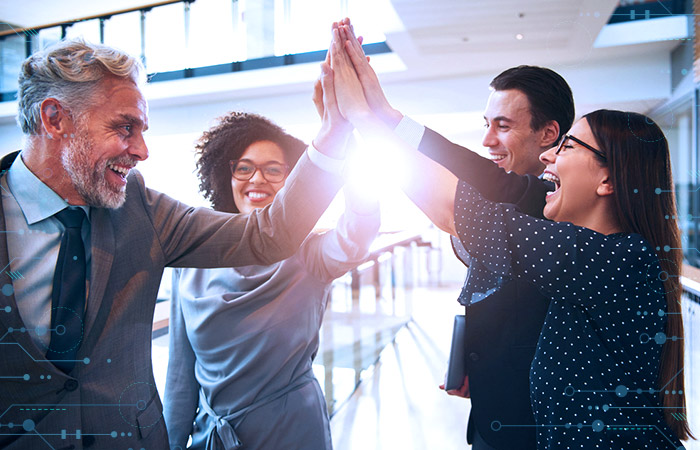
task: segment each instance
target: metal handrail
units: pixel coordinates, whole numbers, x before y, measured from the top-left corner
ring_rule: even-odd
[[[40,30],[60,26],[69,26],[79,22],[97,19],[107,19],[113,16],[138,11],[147,11],[155,7],[178,3],[191,3],[196,0],[166,0],[158,2],[151,3],[137,7],[126,9],[84,17],[67,21],[59,22],[33,27],[20,28],[7,30],[0,32],[0,37],[21,33],[30,34]]]

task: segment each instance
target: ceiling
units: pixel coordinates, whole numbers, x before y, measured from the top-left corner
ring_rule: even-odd
[[[593,43],[617,5],[616,0],[375,0],[344,0],[345,2],[372,5],[368,15],[379,16],[366,22],[381,29],[392,49],[408,67],[407,78],[427,76],[444,76],[463,73],[486,73],[524,62],[545,65],[580,63],[591,58],[609,58],[637,51],[642,52],[649,49],[632,47],[599,49],[593,50]],[[152,4],[158,1],[130,0],[25,0],[20,3],[16,0],[0,0],[0,21],[24,27],[38,26]]]
[[[580,78],[585,79],[586,68],[605,67],[608,61],[619,64],[625,59],[655,54],[669,59],[670,50],[678,45],[678,41],[668,40],[643,44],[595,48],[594,43],[617,4],[617,0],[341,0],[352,5],[362,3],[371,6],[371,18],[354,21],[370,27],[381,28],[396,58],[400,60],[402,69],[380,74],[383,83],[414,83],[429,80],[434,84],[449,79],[450,89],[457,85],[467,88],[471,85],[467,78],[477,79],[481,90],[494,74],[518,64],[531,64],[551,67],[568,77],[575,78],[572,71],[582,67]],[[35,26],[141,6],[148,3],[143,0],[51,0],[25,0],[18,4],[18,0],[0,0],[0,20],[22,26]],[[271,95],[284,91],[307,89],[308,82],[305,75],[298,80],[292,77],[276,76],[278,87],[248,87],[247,96],[259,95],[261,89]],[[435,105],[434,110],[459,110],[446,99]],[[659,101],[659,95],[639,99],[643,103],[641,109],[648,109],[650,104]],[[480,98],[476,103],[480,105],[467,111],[479,110],[484,100]],[[427,93],[417,99],[428,104]],[[590,103],[608,101],[601,93],[602,98]],[[205,98],[194,92],[192,98]],[[372,58],[381,63],[381,57]],[[263,75],[255,79],[266,80]],[[237,86],[241,83],[227,83]]]

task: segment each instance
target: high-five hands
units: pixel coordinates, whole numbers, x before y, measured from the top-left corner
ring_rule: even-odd
[[[314,90],[313,100],[319,114],[322,119],[322,124],[317,137],[312,141],[315,148],[324,153],[335,158],[341,159],[345,157],[346,146],[345,144],[352,130],[352,125],[341,114],[338,108],[334,83],[334,78],[333,71],[330,64],[330,53],[321,65],[321,74],[315,85]],[[334,28],[337,28],[337,23],[334,23]]]
[[[403,116],[400,112],[392,108],[385,96],[376,74],[369,63],[369,58],[365,56],[364,52],[361,45],[362,39],[355,36],[354,31],[349,18],[345,18],[339,23],[340,34],[344,41],[343,44],[347,54],[352,62],[362,87],[366,99],[374,114],[388,126],[393,129],[401,120]]]

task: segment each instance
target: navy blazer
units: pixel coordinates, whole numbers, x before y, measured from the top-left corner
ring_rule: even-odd
[[[471,444],[475,426],[484,441],[496,449],[536,449],[536,428],[530,402],[529,371],[550,301],[529,283],[514,280],[505,282],[497,291],[480,301],[466,305],[466,362],[472,403],[466,440]],[[491,161],[465,148],[451,142],[439,134],[426,128],[419,150],[477,189],[486,199],[497,202],[515,204],[523,213],[542,219],[546,192],[554,189],[552,184],[532,175],[523,176],[503,170]]]

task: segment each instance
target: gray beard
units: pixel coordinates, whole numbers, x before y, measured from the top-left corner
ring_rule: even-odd
[[[63,167],[69,175],[72,183],[78,193],[88,206],[117,209],[124,204],[126,196],[125,189],[116,189],[108,185],[105,177],[107,166],[111,161],[99,163],[97,167],[91,167],[89,157],[93,150],[93,144],[84,132],[78,132],[64,148],[61,157]]]

